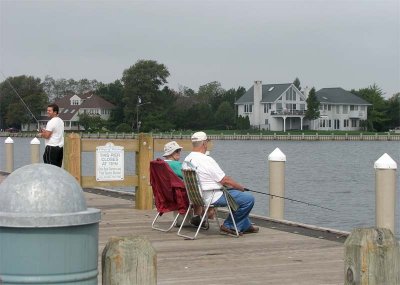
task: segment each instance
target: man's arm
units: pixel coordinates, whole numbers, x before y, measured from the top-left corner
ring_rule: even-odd
[[[40,137],[47,139],[49,139],[51,137],[52,133],[52,131],[49,131],[45,129],[41,129],[39,133]]]
[[[244,187],[235,181],[230,177],[228,176],[224,176],[224,178],[220,181],[218,182],[221,184],[228,187],[233,187],[231,188],[237,189],[243,192],[244,191]]]

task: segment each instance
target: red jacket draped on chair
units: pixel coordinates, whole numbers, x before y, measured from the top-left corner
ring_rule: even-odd
[[[173,171],[170,167],[164,160],[158,158],[150,162],[150,182],[153,190],[153,194],[155,199],[155,203],[157,210],[160,214],[165,213],[171,211],[177,211],[181,214],[185,213],[188,207],[189,203],[184,183]]]

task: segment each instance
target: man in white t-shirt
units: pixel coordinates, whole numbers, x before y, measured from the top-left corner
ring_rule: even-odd
[[[44,163],[49,164],[55,165],[61,168],[62,164],[63,156],[64,134],[64,124],[63,120],[58,117],[59,111],[58,105],[54,104],[50,104],[47,108],[47,114],[50,119],[47,123],[46,128],[40,130],[39,135],[40,137],[45,138],[45,151],[43,155],[43,159]]]
[[[217,206],[226,206],[227,202],[221,190],[216,190],[214,196],[210,190],[219,189],[223,186],[230,188],[229,192],[239,206],[239,209],[233,212],[233,215],[239,232],[244,233],[257,233],[259,228],[251,224],[250,220],[248,216],[254,205],[254,197],[249,193],[244,191],[244,187],[238,183],[233,179],[225,174],[216,161],[210,156],[206,155],[208,139],[206,134],[203,132],[195,132],[191,138],[193,147],[192,152],[184,159],[183,168],[191,168],[195,170],[199,178],[203,193],[203,197],[207,204],[212,198],[212,203]],[[221,227],[221,231],[222,231],[234,234],[235,232],[233,223],[230,214]]]

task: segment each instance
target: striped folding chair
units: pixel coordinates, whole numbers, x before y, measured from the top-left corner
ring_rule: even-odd
[[[215,217],[219,230],[221,226],[218,217],[218,207],[212,204],[211,202],[207,203],[204,200],[202,196],[202,191],[196,171],[192,169],[182,169],[184,181],[185,186],[189,200],[189,205],[181,225],[178,231],[178,235],[185,238],[190,239],[196,239],[199,232],[204,221],[208,222],[208,217],[207,213],[209,208],[215,208]],[[188,217],[189,213],[194,206],[199,206],[204,208],[204,212],[201,217],[201,220],[198,226],[194,235],[186,235],[181,233],[183,225]],[[232,214],[232,208],[229,202],[227,207],[232,219],[235,229],[236,234],[233,236],[239,237],[239,233],[237,229],[235,221]],[[227,201],[232,199],[227,190],[224,189],[224,194]],[[220,189],[215,189],[217,190],[213,190],[212,197],[214,197],[215,191]],[[227,234],[222,232],[220,233]]]

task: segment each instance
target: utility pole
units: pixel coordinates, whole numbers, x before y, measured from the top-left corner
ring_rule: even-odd
[[[143,105],[149,104],[152,102],[148,102],[142,103],[142,101],[140,97],[138,97],[138,101],[136,107],[136,121],[137,133],[139,133],[140,129],[141,122],[139,120],[139,107]]]

